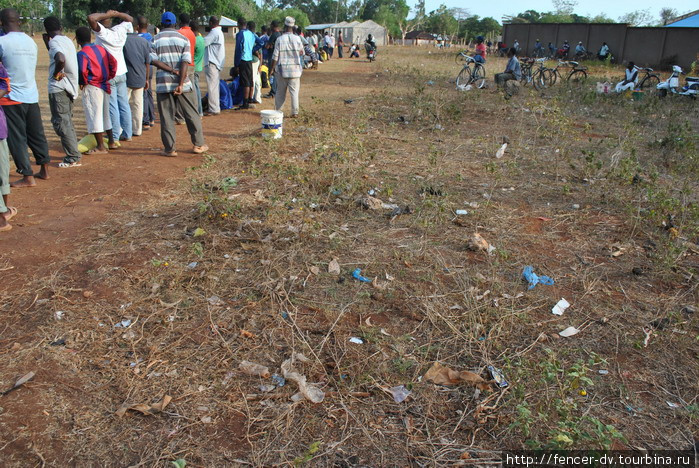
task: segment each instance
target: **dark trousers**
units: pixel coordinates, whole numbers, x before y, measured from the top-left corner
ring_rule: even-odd
[[[144,90],[144,100],[143,107],[144,105],[143,125],[149,125],[155,121],[155,108],[153,96],[153,93],[150,87],[146,90]]]
[[[343,46],[341,45],[339,45],[337,46],[338,50],[338,58],[343,58]]]
[[[178,106],[181,109],[193,146],[204,146],[204,139],[201,120],[195,100],[195,92],[191,90],[178,95],[171,93],[157,93],[158,109],[160,116],[161,138],[166,152],[170,152],[175,151],[175,114]]]
[[[73,123],[73,99],[64,91],[49,94],[49,104],[51,115],[51,122],[55,132],[60,137],[62,146],[66,155],[66,162],[75,162],[81,159],[81,154],[78,149],[78,142]]]
[[[38,166],[50,163],[48,144],[44,132],[39,103],[25,104],[20,104],[3,106],[8,126],[8,145],[19,174],[26,176],[34,176],[29,156],[28,147],[32,152]]]

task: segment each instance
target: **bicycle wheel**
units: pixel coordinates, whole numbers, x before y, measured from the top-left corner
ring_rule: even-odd
[[[549,72],[550,80],[550,86],[552,86],[556,84],[560,75],[559,72],[555,69],[550,69],[550,68],[546,70]]]
[[[460,65],[463,66],[466,64],[466,56],[463,52],[459,52],[456,56],[455,58],[455,62]]]
[[[586,71],[582,70],[574,70],[568,75],[567,80],[568,82],[574,84],[584,84],[587,79],[587,75]]]
[[[457,87],[465,87],[471,83],[471,70],[468,66],[464,66],[461,71],[457,76],[456,83]]]
[[[642,89],[656,89],[657,86],[660,82],[659,77],[656,75],[647,75],[639,84],[639,88]]]
[[[533,85],[537,91],[541,91],[547,87],[547,81],[545,76],[549,71],[545,69],[538,69],[534,74],[532,78]]]
[[[481,89],[485,87],[486,81],[486,71],[483,65],[478,64],[474,69],[471,76],[471,80],[476,88]]]

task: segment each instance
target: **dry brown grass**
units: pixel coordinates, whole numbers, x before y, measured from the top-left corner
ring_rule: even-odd
[[[635,103],[624,97],[597,98],[590,91],[557,87],[540,96],[527,90],[509,102],[492,90],[460,94],[448,80],[457,73],[451,54],[391,48],[377,63],[330,64],[308,78],[302,119],[286,123],[284,140],[268,143],[255,136],[239,140],[235,151],[220,153],[189,173],[189,179],[108,225],[96,226],[96,240],[53,274],[2,300],[2,386],[8,386],[27,369],[38,369],[36,381],[0,400],[0,429],[6,466],[20,466],[44,457],[49,465],[166,466],[168,461],[183,457],[192,466],[266,466],[302,464],[317,466],[442,466],[466,463],[465,457],[493,460],[499,449],[531,446],[590,448],[689,448],[697,429],[697,318],[681,309],[696,302],[696,107],[685,101]],[[257,361],[279,374],[282,362],[300,351],[311,360],[296,367],[327,393],[323,404],[289,401],[297,389],[292,382],[265,395],[258,387],[273,382],[238,372],[240,360]],[[421,379],[434,361],[484,375],[487,364],[501,368],[511,384],[509,390],[480,393],[468,386],[442,389]],[[395,217],[359,207],[355,200],[378,188],[377,198],[411,208],[412,213]],[[114,416],[121,404],[153,403],[172,395],[173,401],[161,414]],[[528,290],[520,275],[525,264],[556,279],[556,284]],[[498,248],[493,255],[467,251],[466,240],[476,230]],[[403,384],[413,392],[406,402],[396,404],[383,389]],[[561,318],[551,314],[551,308],[563,296],[573,304]],[[644,326],[665,318],[644,348]],[[560,338],[557,333],[571,324],[583,330],[573,338]],[[377,284],[363,284],[350,277],[356,267]],[[504,137],[511,143],[503,160],[493,158]],[[339,278],[326,272],[333,257],[342,265]],[[677,232],[661,228],[668,214],[673,214]],[[687,122],[689,130],[667,130],[669,121]],[[454,209],[468,209],[471,213],[455,224]],[[125,317],[133,321],[128,331],[113,326]],[[362,346],[348,342],[353,335],[364,339]],[[488,72],[504,63],[491,59]],[[66,311],[63,320],[53,318],[56,310]],[[49,345],[62,337],[66,346]]]

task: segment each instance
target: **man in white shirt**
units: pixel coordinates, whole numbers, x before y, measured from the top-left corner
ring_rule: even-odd
[[[275,94],[275,107],[277,111],[281,110],[285,102],[287,88],[291,97],[291,118],[297,117],[299,113],[299,101],[300,79],[302,72],[302,58],[304,54],[304,47],[301,38],[293,33],[295,22],[294,17],[285,17],[285,31],[276,41],[272,58],[272,63],[270,69],[270,74],[276,76],[277,84],[277,91]]]
[[[215,16],[210,16],[209,23],[211,29],[205,38],[205,45],[204,63],[208,94],[208,112],[204,115],[216,115],[220,114],[219,88],[220,77],[220,73],[224,66],[225,60],[225,46],[223,33],[219,23],[219,19]]]
[[[59,167],[70,167],[80,165],[81,154],[78,149],[78,143],[73,121],[73,104],[78,95],[78,75],[77,52],[72,40],[63,34],[61,22],[58,18],[51,16],[44,19],[44,25],[46,32],[43,36],[44,41],[47,46],[50,60],[48,90],[52,124],[56,133],[60,138],[63,149],[66,155]]]
[[[109,137],[109,149],[118,149],[120,139],[128,141],[132,140],[132,117],[128,99],[128,90],[126,82],[127,65],[123,53],[123,48],[127,38],[127,34],[133,32],[133,19],[130,15],[113,10],[109,10],[105,13],[93,13],[87,17],[90,28],[95,32],[96,39],[95,43],[105,48],[117,60],[117,69],[116,76],[110,82],[111,91],[110,98],[110,117],[112,124],[112,133]],[[112,18],[118,18],[123,21],[119,24],[112,27]]]
[[[638,76],[638,72],[635,66],[634,62],[629,62],[627,67],[625,71],[625,75],[624,80],[616,84],[615,91],[618,93],[628,90],[634,90]]]

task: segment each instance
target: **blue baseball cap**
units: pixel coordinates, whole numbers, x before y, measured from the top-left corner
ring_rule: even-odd
[[[175,25],[177,22],[176,16],[171,12],[164,12],[161,17],[161,24],[165,26],[168,26]]]

